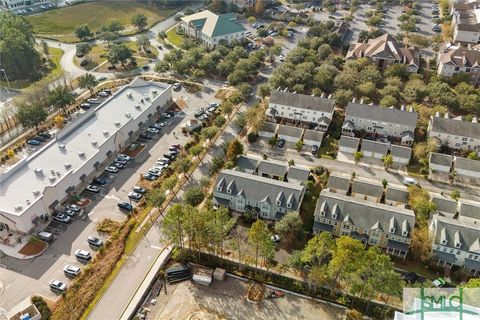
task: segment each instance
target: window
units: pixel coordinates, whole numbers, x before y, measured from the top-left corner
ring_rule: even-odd
[[[395,228],[390,228],[390,233],[395,233]]]
[[[276,201],[277,206],[280,206],[281,204],[281,200],[277,200],[277,203]]]
[[[479,258],[478,254],[477,256],[476,254],[473,259],[476,260]]]
[[[458,255],[462,252],[459,250],[458,250],[456,251],[456,255]]]
[[[287,208],[292,208],[292,203],[287,203]]]
[[[469,254],[468,258],[471,259],[472,259],[473,255],[471,254]]]
[[[450,249],[449,252],[449,253],[453,253],[454,251],[454,249]]]
[[[442,242],[443,245],[446,245],[447,243],[447,239],[443,239]]]
[[[232,190],[231,189],[227,189],[227,194],[231,194]]]
[[[408,236],[408,231],[404,230],[403,232],[402,230],[402,236],[404,236],[404,237]]]

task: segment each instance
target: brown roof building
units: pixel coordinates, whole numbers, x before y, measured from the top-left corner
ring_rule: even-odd
[[[477,83],[480,70],[480,45],[464,47],[454,46],[448,43],[441,46],[438,54],[437,65],[437,74],[447,77],[451,77],[456,74],[462,72],[470,75],[471,81],[475,84]]]
[[[406,48],[400,45],[398,41],[392,36],[387,33],[377,38],[368,40],[368,42],[357,43],[351,45],[346,56],[347,59],[356,59],[365,57],[372,61],[380,68],[385,68],[396,63],[402,63],[407,65],[407,69],[409,72],[416,73],[419,67],[419,59],[418,50],[411,48]]]

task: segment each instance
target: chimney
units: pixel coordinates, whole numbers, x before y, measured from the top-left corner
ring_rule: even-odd
[[[472,119],[472,123],[478,123],[478,120],[476,116],[475,115]]]
[[[328,99],[331,99],[333,95],[334,94],[330,94],[328,97]]]
[[[321,97],[322,98],[326,97],[325,96],[325,93],[322,92]]]
[[[363,104],[364,100],[363,98],[360,100],[360,104]]]
[[[440,115],[439,111],[436,111],[435,113],[435,117],[440,117]]]
[[[413,112],[414,111],[413,106],[409,106],[408,110],[409,112]]]
[[[450,119],[450,116],[448,112],[446,112],[444,116],[445,119]]]
[[[462,116],[458,116],[452,119],[456,120],[462,121]]]
[[[405,105],[401,105],[400,109],[401,111],[405,111]]]
[[[353,103],[355,103],[356,99],[357,98],[353,97],[352,102]]]

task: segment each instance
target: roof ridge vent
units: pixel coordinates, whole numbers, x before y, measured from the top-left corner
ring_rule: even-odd
[[[127,95],[128,98],[132,98],[133,97],[133,93],[132,92],[128,92]]]
[[[73,166],[69,163],[65,163],[64,165],[66,169],[69,169]]]
[[[40,195],[40,191],[38,190],[33,190],[33,192],[32,192],[34,196],[36,196]]]
[[[141,106],[139,105],[135,105],[135,108],[140,110],[141,108]],[[128,117],[128,116],[127,115],[127,117]]]
[[[49,181],[52,183],[56,181],[56,177],[55,176],[51,176],[50,178],[49,176]]]
[[[17,205],[14,207],[15,211],[18,211],[16,212],[21,211],[22,211],[23,207],[22,205]]]

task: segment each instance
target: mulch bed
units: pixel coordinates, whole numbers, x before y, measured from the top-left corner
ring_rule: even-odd
[[[182,99],[177,99],[175,102],[175,103],[173,107],[174,110],[171,111],[176,111],[184,109],[186,106],[187,108],[187,103]]]
[[[136,143],[132,143],[129,147],[125,149],[123,153],[129,156],[130,157],[135,158],[139,153],[145,149],[146,145],[147,144]]]
[[[84,208],[89,205],[92,201],[91,200],[86,198],[83,198],[79,200],[80,201],[75,202],[75,204],[83,208]]]
[[[38,254],[43,251],[46,247],[47,245],[48,244],[40,240],[31,240],[18,252],[23,255],[30,256]]]

